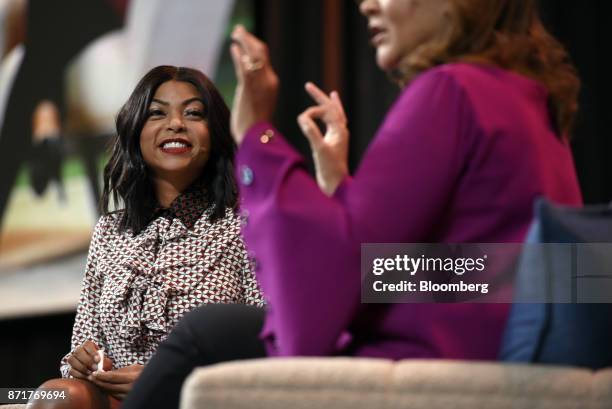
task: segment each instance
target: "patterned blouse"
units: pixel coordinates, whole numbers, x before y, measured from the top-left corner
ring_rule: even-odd
[[[118,229],[121,214],[117,212],[101,217],[94,230],[72,336],[71,352],[88,340],[94,341],[114,361],[114,368],[146,363],[182,316],[200,305],[208,303],[242,303],[263,306],[264,302],[251,268],[251,264],[240,234],[241,219],[229,208],[224,218],[210,224],[211,206],[206,207],[203,195],[199,190],[192,189],[178,196],[168,209],[161,209],[143,231],[136,235]],[[68,353],[61,362],[62,377],[69,377]]]

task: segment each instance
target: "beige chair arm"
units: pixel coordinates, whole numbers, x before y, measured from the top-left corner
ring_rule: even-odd
[[[612,407],[612,369],[595,372],[586,369],[493,363],[482,363],[458,361],[410,360],[395,362],[384,360],[349,358],[305,358],[283,359],[270,359],[232,362],[196,369],[184,383],[180,409],[206,408],[211,409],[312,409],[317,408],[340,409],[404,409],[408,408],[429,409],[474,409],[478,408],[547,409],[583,408],[600,409]]]

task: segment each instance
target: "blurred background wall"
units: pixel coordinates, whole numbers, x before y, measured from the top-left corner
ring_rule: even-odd
[[[345,104],[351,131],[350,166],[355,167],[398,90],[376,67],[365,24],[353,0],[321,0],[299,1],[261,0],[0,0],[0,219],[0,358],[5,370],[0,372],[0,386],[34,386],[58,374],[58,360],[69,350],[70,335],[91,228],[97,218],[100,172],[106,160],[105,146],[113,132],[115,114],[141,75],[156,64],[195,65],[213,78],[230,104],[235,81],[228,53],[228,35],[234,24],[240,21],[268,42],[273,63],[282,81],[276,123],[291,142],[309,158],[307,146],[296,125],[296,116],[311,103],[302,86],[307,79],[320,84],[326,91],[339,90]],[[581,2],[558,0],[540,1],[547,26],[567,45],[583,80],[580,118],[575,132],[574,151],[585,202],[599,203],[612,201],[612,170],[610,133],[603,124],[608,105],[603,70],[605,4],[603,0]]]

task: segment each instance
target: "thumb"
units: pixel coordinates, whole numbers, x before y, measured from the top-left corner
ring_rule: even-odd
[[[112,370],[113,366],[113,361],[109,358],[105,356],[103,366],[104,371],[108,371]]]

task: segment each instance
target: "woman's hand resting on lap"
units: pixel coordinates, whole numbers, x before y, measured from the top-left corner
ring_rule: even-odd
[[[80,346],[76,348],[67,361],[71,368],[69,373],[72,377],[80,379],[88,379],[90,374],[97,370],[99,359],[98,353],[99,347],[92,341],[86,341]],[[109,370],[112,368],[113,364],[112,360],[105,356],[103,366],[104,370]]]
[[[114,370],[102,372],[94,372],[88,379],[110,395],[122,401],[127,395],[140,375],[144,367],[143,365],[137,364],[136,364]]]

